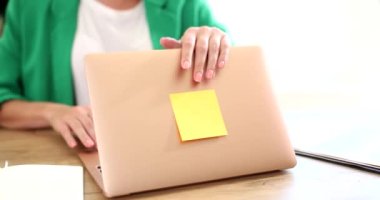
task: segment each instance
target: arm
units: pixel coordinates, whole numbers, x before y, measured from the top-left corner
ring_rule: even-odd
[[[94,130],[93,132],[91,113],[90,109],[86,107],[72,107],[61,104],[38,102],[30,102],[24,97],[23,84],[21,77],[22,69],[21,55],[23,51],[22,46],[22,39],[20,36],[22,29],[19,16],[23,11],[20,5],[20,1],[12,0],[7,7],[6,18],[3,35],[0,38],[0,125],[7,128],[24,129],[29,129],[51,127],[56,131],[60,133],[70,147],[73,147],[77,145],[74,137],[78,137],[83,144],[87,147],[93,147],[95,143]]]
[[[44,128],[51,127],[47,119],[48,113],[54,105],[55,104],[49,103],[33,103],[25,101],[19,100],[12,100],[2,104],[2,107],[0,111],[0,126],[11,129],[31,129]]]

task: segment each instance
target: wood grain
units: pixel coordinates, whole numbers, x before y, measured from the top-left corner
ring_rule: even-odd
[[[114,198],[116,199],[209,199],[380,199],[380,193],[377,191],[380,184],[380,175],[362,171],[356,169],[301,157],[297,157],[298,161],[298,165],[293,169],[262,174],[235,178],[212,182],[161,190],[137,194],[125,197]],[[82,165],[74,150],[67,147],[63,139],[57,134],[50,130],[22,131],[13,131],[4,129],[0,129],[0,166],[3,165],[4,161],[8,159],[10,165],[27,164],[51,164],[74,165]],[[101,191],[87,172],[85,172],[84,194],[85,200],[98,200],[107,199],[102,195]]]

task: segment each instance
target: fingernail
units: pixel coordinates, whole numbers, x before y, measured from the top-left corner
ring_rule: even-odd
[[[224,60],[223,62],[222,60],[219,64],[219,68],[223,68],[225,64]]]
[[[183,64],[183,69],[189,69],[190,67],[190,62],[188,61],[184,61]]]
[[[197,72],[195,75],[194,80],[197,82],[201,82],[202,78],[202,74],[203,76],[202,72]]]
[[[74,148],[76,145],[76,143],[74,142],[72,142],[69,144],[71,148]]]
[[[95,143],[91,140],[87,140],[87,144],[90,146],[93,146],[94,144]]]
[[[213,77],[214,71],[210,69],[209,69],[206,74],[206,76],[208,79],[212,79]]]

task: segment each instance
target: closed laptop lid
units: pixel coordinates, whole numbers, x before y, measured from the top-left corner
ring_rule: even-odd
[[[230,51],[229,61],[223,69],[218,70],[214,79],[195,83],[192,79],[192,70],[184,70],[180,68],[180,50],[154,50],[150,51],[94,54],[86,57],[86,70],[100,161],[105,195],[114,196],[149,190],[193,183],[293,167],[296,163],[293,149],[290,143],[266,73],[260,48],[256,47],[233,47]],[[170,98],[170,93],[212,91],[216,96],[227,133],[223,136],[186,141],[182,142]],[[213,123],[205,126],[214,126]]]

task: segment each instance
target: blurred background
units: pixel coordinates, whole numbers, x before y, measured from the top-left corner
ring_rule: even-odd
[[[358,153],[362,158],[377,149],[377,144],[380,138],[380,2],[376,0],[271,0],[233,0],[209,0],[217,17],[226,24],[236,45],[259,45],[264,49],[265,60],[289,131],[295,146],[304,149],[332,142],[328,147],[337,150],[345,150],[350,149],[354,152],[366,151],[366,154]],[[380,151],[377,150],[376,158],[380,158]]]
[[[281,93],[297,93],[310,94],[321,93],[334,96],[338,94],[350,101],[362,101],[363,106],[368,106],[369,101],[379,102],[380,98],[372,99],[371,90],[379,90],[379,82],[377,77],[380,73],[380,3],[376,0],[288,0],[284,1],[278,0],[253,0],[249,1],[241,0],[230,1],[226,0],[209,0],[217,17],[228,26],[235,44],[240,45],[257,44],[263,47],[266,57],[266,61],[277,91]]]

